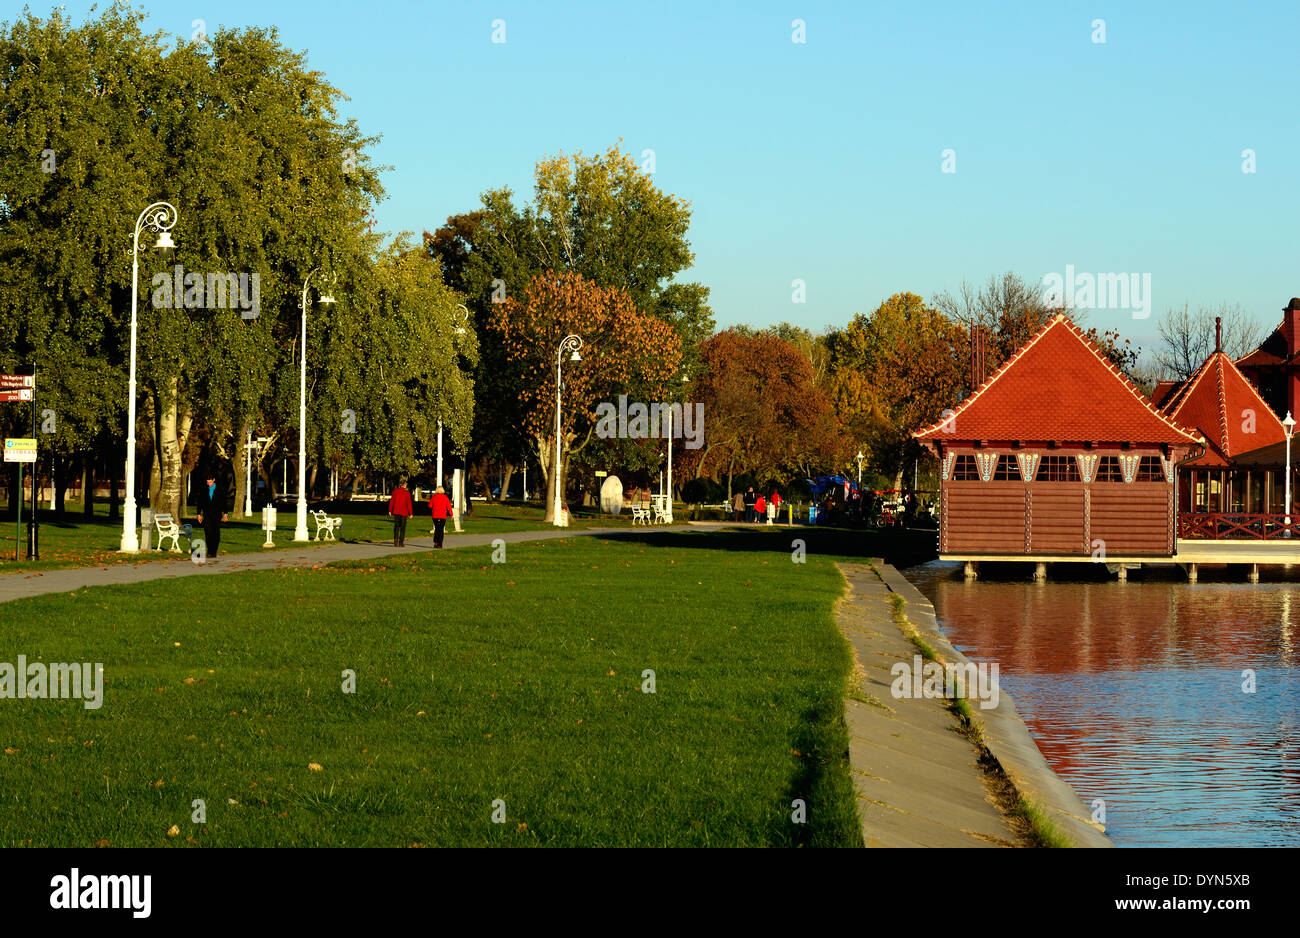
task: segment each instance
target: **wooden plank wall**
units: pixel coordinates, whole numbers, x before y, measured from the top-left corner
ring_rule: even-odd
[[[1107,554],[1170,555],[1171,503],[1172,486],[1163,482],[1103,483],[958,481],[945,481],[942,544],[945,553],[990,553],[1014,555],[1041,553],[1090,555],[1093,541],[1103,540]]]

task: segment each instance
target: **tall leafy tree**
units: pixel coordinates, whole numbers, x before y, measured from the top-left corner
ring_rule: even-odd
[[[520,403],[530,444],[543,472],[548,492],[554,492],[556,471],[559,475],[561,493],[565,492],[568,465],[595,439],[599,404],[637,387],[650,393],[640,400],[658,399],[680,367],[681,341],[670,325],[638,310],[626,292],[593,284],[578,274],[549,272],[532,279],[521,301],[511,298],[495,307],[488,326],[520,377]],[[562,342],[570,333],[582,337],[581,362],[563,362],[562,415],[558,468],[555,453],[556,359]],[[553,500],[547,499],[547,520],[553,520]]]

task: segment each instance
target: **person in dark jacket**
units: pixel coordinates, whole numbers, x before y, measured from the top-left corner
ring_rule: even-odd
[[[435,541],[435,548],[441,549],[443,545],[445,523],[452,511],[452,505],[442,486],[439,486],[430,501],[431,515],[433,520]]]
[[[407,521],[414,511],[410,493],[406,487],[407,479],[403,476],[399,481],[398,486],[393,490],[388,503],[388,514],[393,518],[394,526],[394,547],[404,547]]]
[[[744,495],[743,499],[745,507],[745,521],[752,524],[755,520],[755,513],[756,495],[752,486],[747,489]]]
[[[205,560],[210,559],[215,560],[218,552],[221,534],[220,524],[228,520],[224,492],[217,482],[215,472],[209,472],[206,477],[206,483],[200,490],[196,500],[197,518],[204,531],[205,539]]]

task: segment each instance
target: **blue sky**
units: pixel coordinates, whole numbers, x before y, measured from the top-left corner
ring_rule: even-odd
[[[634,156],[653,148],[658,185],[692,202],[695,267],[684,277],[708,284],[719,325],[792,321],[820,331],[905,289],[926,296],[1011,269],[1034,281],[1063,271],[1150,273],[1153,309],[1146,320],[1124,310],[1092,310],[1086,320],[1150,345],[1158,318],[1169,306],[1238,303],[1271,328],[1300,286],[1300,128],[1295,37],[1300,34],[1300,4],[1055,2],[993,3],[742,3],[390,2],[156,0],[142,4],[152,27],[188,36],[196,17],[215,25],[272,25],[350,97],[343,111],[382,139],[372,157],[390,166],[378,226],[417,233],[477,204],[480,191],[506,184],[527,195],[535,160],[560,151],[599,152],[619,139]],[[942,173],[943,150],[955,150],[955,173]],[[805,281],[806,303],[791,302],[795,279]],[[806,43],[791,42],[795,19],[804,20]],[[1246,148],[1255,151],[1256,173],[1241,171]],[[491,42],[496,19],[505,20],[505,43]],[[1093,42],[1097,19],[1105,20],[1105,43]],[[78,19],[90,4],[68,3]]]

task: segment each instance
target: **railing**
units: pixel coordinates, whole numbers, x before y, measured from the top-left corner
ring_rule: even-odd
[[[1179,537],[1186,539],[1255,539],[1300,538],[1300,513],[1292,516],[1290,524],[1286,523],[1286,516],[1279,514],[1255,514],[1216,512],[1179,513]]]

